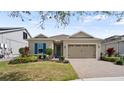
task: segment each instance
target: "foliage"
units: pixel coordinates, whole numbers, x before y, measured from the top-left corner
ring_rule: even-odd
[[[114,48],[108,48],[106,51],[109,57],[113,55],[115,51]]]
[[[45,54],[35,54],[37,55],[33,55],[35,56],[39,59],[47,60],[51,60],[50,59],[49,55]]]
[[[103,53],[101,51],[100,56],[100,60],[104,59],[103,58]]]
[[[69,64],[69,60],[64,60],[63,63],[67,64],[68,62]]]
[[[114,16],[115,20],[114,18],[114,22],[116,20],[118,22],[122,20],[123,20],[124,15],[124,11],[36,11],[35,14],[39,15],[39,20],[38,24],[43,30],[45,27],[44,25],[46,21],[50,20],[54,20],[56,23],[57,21],[58,27],[61,26],[67,26],[71,21],[69,20],[72,20],[71,17],[76,16],[77,19],[82,18],[87,16],[100,15],[104,15],[109,17],[110,16]],[[26,20],[30,21],[34,20],[32,18],[32,16],[34,12],[28,11],[10,11],[12,12],[8,12],[9,16],[15,18],[21,18],[22,21],[26,21]],[[102,19],[97,19],[100,20]],[[38,17],[37,15],[36,17]],[[34,16],[33,18],[35,18]]]
[[[10,60],[9,64],[14,64],[23,63],[36,62],[38,61],[38,58],[35,56],[26,56],[24,57],[18,57],[12,60]]]
[[[29,53],[29,47],[25,47],[24,50],[24,54],[27,56]]]
[[[120,65],[124,65],[124,61],[123,57],[120,57],[120,60],[117,60],[115,64]]]
[[[24,47],[19,49],[19,53],[23,56],[28,56],[29,52],[29,47]]]
[[[19,51],[19,52],[22,56],[24,53],[24,48],[20,48]]]
[[[52,55],[53,50],[51,49],[53,48],[47,48],[46,51],[47,56],[48,55]]]
[[[102,58],[104,61],[115,62],[118,60],[120,60],[120,57],[106,57],[106,56]]]
[[[62,63],[65,59],[64,55],[63,57],[62,55],[59,59],[59,61],[62,61]]]
[[[124,65],[124,61],[120,60],[119,60],[115,63],[118,65]]]

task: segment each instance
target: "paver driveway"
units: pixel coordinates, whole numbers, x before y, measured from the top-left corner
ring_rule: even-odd
[[[81,78],[82,79],[87,78],[91,78],[106,77],[119,77],[124,76],[124,66],[122,66],[116,65],[110,62],[100,61],[99,61],[95,59],[70,59],[69,58],[70,62],[77,73],[80,79]]]

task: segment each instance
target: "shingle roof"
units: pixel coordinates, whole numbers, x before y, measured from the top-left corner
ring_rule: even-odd
[[[41,34],[39,34],[33,38],[46,38],[48,37],[44,35],[40,33]]]
[[[60,35],[52,36],[49,38],[56,39],[64,39],[69,38],[69,35],[61,34]]]
[[[80,32],[82,31],[78,32],[70,36],[68,35],[62,34],[49,37],[46,36],[42,34],[40,34],[33,38],[28,40],[39,40],[37,39],[43,40],[76,40],[80,39],[78,40],[85,39],[90,39],[97,40],[95,39],[99,40],[103,40],[102,39],[96,38],[84,32]],[[42,39],[40,39],[40,38],[41,38]]]
[[[69,38],[92,38],[94,37],[84,32],[80,31],[70,36]]]
[[[0,27],[0,34],[9,33],[18,31],[25,30],[28,34],[31,38],[31,36],[29,32],[28,32],[26,28],[22,27]]]

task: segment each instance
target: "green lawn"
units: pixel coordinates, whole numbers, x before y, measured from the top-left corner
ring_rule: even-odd
[[[70,80],[77,79],[78,77],[74,70],[70,64],[66,64],[53,62],[39,62],[33,63],[17,64],[9,64],[6,62],[0,62],[0,81],[28,81],[26,80],[32,81],[36,80],[41,81],[50,81],[55,80],[53,81],[64,80]]]

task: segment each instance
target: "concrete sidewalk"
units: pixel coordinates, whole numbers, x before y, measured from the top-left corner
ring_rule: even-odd
[[[81,79],[69,80],[72,81],[124,81],[124,77],[102,77],[100,78],[87,78]]]
[[[84,81],[124,81],[124,77],[104,77],[100,78],[88,78],[82,80]]]

